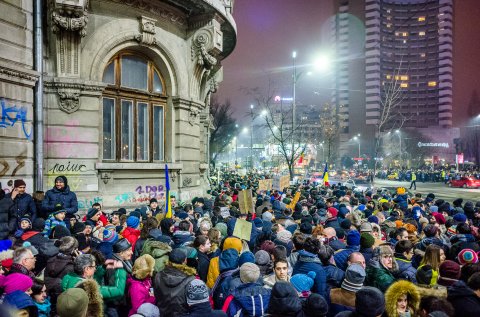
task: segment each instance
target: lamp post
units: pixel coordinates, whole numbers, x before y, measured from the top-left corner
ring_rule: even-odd
[[[253,169],[253,131],[254,111],[253,113],[254,105],[252,104],[251,103],[250,108],[251,121],[250,134],[250,169]]]
[[[399,154],[400,160],[400,165],[402,165],[402,141],[401,132],[398,128],[395,132],[399,137],[399,144],[400,156]]]
[[[361,155],[361,146],[360,142],[361,144],[360,139],[360,133],[359,135],[354,137],[353,139],[358,142],[358,156],[360,159]]]
[[[296,67],[296,55],[297,57],[296,51],[293,51],[292,55],[293,65],[293,96],[292,105],[292,159],[294,156],[294,142],[295,138],[294,135],[296,120],[296,84],[297,80]]]

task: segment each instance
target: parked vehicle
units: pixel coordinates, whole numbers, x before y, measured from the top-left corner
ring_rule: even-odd
[[[448,182],[448,186],[451,187],[473,188],[480,188],[480,180],[473,177],[468,177],[462,176],[464,177],[460,177],[460,179],[452,179]]]

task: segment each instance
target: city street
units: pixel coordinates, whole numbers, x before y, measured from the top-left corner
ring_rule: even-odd
[[[441,198],[450,202],[458,198],[463,198],[464,202],[468,200],[476,202],[480,200],[480,189],[475,189],[453,188],[449,187],[443,183],[422,183],[417,181],[417,191],[411,190],[414,193],[420,192],[424,198],[428,193],[434,193],[437,199]],[[375,182],[375,187],[397,187],[402,186],[408,189],[410,185],[410,182],[404,182],[376,179]]]

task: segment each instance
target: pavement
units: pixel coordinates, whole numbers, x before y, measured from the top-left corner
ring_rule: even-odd
[[[437,200],[438,199],[443,199],[450,202],[458,198],[463,198],[464,202],[469,200],[475,202],[480,200],[480,189],[472,189],[456,188],[452,188],[447,185],[443,183],[424,183],[417,181],[417,190],[410,190],[411,192],[416,193],[421,193],[423,198],[429,193],[434,193]],[[391,181],[389,180],[375,179],[374,184],[375,188],[384,187],[398,187],[402,186],[408,189],[410,185],[410,182]]]

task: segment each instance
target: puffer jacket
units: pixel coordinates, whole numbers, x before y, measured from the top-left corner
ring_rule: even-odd
[[[447,288],[447,299],[453,306],[455,310],[455,317],[472,316],[480,316],[480,299],[463,281],[459,281]]]
[[[394,283],[396,279],[392,273],[381,265],[378,261],[372,259],[366,269],[366,277],[364,285],[376,287],[384,293],[390,285]]]
[[[191,232],[185,231],[176,231],[173,235],[172,240],[174,244],[173,248],[179,248],[185,246],[187,246],[189,243],[194,241],[194,236],[189,233]]]
[[[416,283],[416,274],[417,270],[413,267],[411,261],[405,258],[403,255],[399,254],[395,254],[395,259],[398,265],[398,272],[394,275],[399,278],[407,280],[411,282]]]
[[[140,306],[145,303],[155,304],[155,297],[150,295],[150,289],[152,286],[152,282],[150,277],[146,278],[142,280],[138,280],[130,276],[127,279],[127,287],[129,296],[128,296],[131,300],[131,308],[129,312],[129,315],[135,314]]]
[[[195,279],[196,271],[195,269],[182,264],[177,264],[169,262],[163,271],[156,274],[154,282],[154,292],[156,300],[156,304],[160,309],[160,315],[163,317],[174,317],[179,315],[188,313],[188,306],[186,302],[186,287],[189,282]]]
[[[71,255],[67,255],[60,253],[51,258],[47,261],[47,265],[45,269],[44,277],[46,288],[51,298],[52,305],[56,305],[57,298],[62,292],[62,288],[61,283],[64,276],[74,270],[74,259]]]
[[[224,309],[229,317],[238,316],[264,316],[267,310],[271,294],[271,289],[264,288],[261,284],[255,283],[247,283],[241,285],[234,290],[227,300]]]
[[[316,274],[314,281],[314,285],[312,289],[312,292],[319,294],[328,300],[329,292],[327,285],[327,275],[318,256],[304,250],[301,250],[296,264],[293,269],[293,273],[292,276],[300,273],[307,274],[311,271],[315,272]]]
[[[78,204],[76,194],[70,190],[69,186],[67,184],[65,177],[65,186],[63,190],[59,190],[55,187],[49,190],[45,194],[45,198],[42,202],[42,208],[49,214],[54,211],[57,204],[61,204],[63,209],[65,209],[67,213],[70,217],[75,214],[78,210]]]
[[[129,241],[132,246],[132,251],[134,250],[135,246],[136,243],[140,236],[140,230],[129,227],[126,227],[121,233],[122,236]]]
[[[475,238],[472,234],[457,234],[453,236],[452,236],[450,240],[452,244],[452,246],[450,250],[449,257],[452,260],[457,261],[458,254],[461,250],[466,249],[471,249],[475,251],[476,252],[480,251],[480,247]]]
[[[398,300],[402,295],[407,294],[408,302],[408,310],[411,316],[415,316],[419,306],[420,302],[420,294],[414,284],[408,281],[401,280],[392,284],[387,290],[385,294],[385,309],[388,317],[398,317],[402,316],[397,312],[397,304]]]
[[[18,220],[27,215],[30,217],[32,222],[35,220],[37,212],[35,203],[31,195],[27,193],[23,193],[25,194],[19,194],[13,199],[13,203],[14,203],[12,207],[14,210]],[[5,196],[11,199],[11,193],[10,193]]]
[[[4,191],[0,188],[0,240],[4,240],[8,238],[9,234],[14,232],[17,224],[17,220],[15,212],[13,206],[14,202],[9,198],[4,196]]]
[[[344,271],[345,271],[348,265],[348,257],[349,257],[351,253],[356,252],[360,250],[360,246],[347,246],[345,249],[336,251],[333,257],[334,257],[335,263],[337,267]]]

